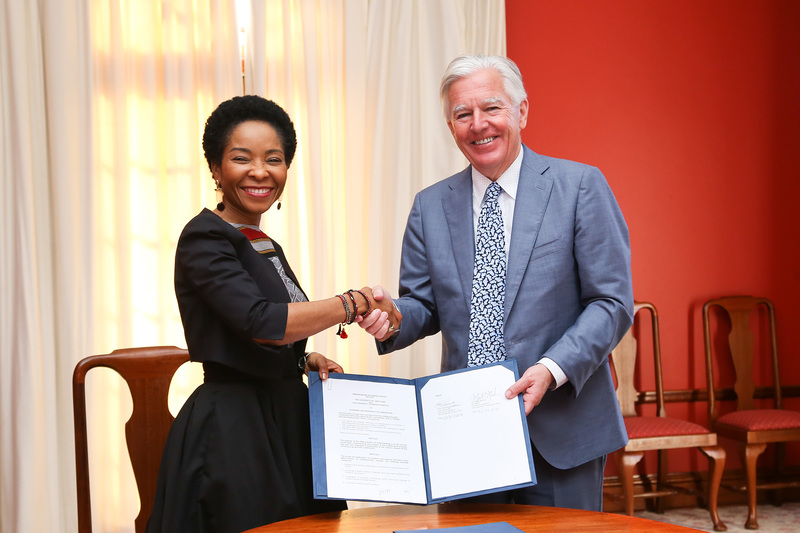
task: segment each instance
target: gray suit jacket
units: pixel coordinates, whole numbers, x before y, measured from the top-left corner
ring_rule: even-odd
[[[539,452],[551,465],[562,469],[575,467],[626,445],[627,436],[611,378],[608,355],[632,324],[633,301],[628,230],[622,213],[602,173],[595,167],[539,155],[523,145],[524,152],[513,221],[506,282],[504,338],[508,357],[517,359],[521,373],[545,356],[558,363],[570,382],[548,393],[528,417],[531,439]],[[467,367],[469,313],[474,256],[471,167],[418,192],[410,213],[403,241],[398,307],[404,315],[399,334],[378,346],[380,354],[401,349],[426,336],[442,331],[442,372]]]

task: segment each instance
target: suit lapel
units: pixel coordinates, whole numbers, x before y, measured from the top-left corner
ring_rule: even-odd
[[[443,210],[450,235],[451,244],[457,272],[462,288],[466,306],[468,310],[470,304],[474,257],[474,237],[472,207],[472,194],[471,165],[459,174],[457,178],[450,187],[450,192],[442,198]]]
[[[541,157],[523,145],[524,152],[515,204],[512,232],[509,254],[508,269],[506,278],[505,317],[507,319],[519,290],[522,279],[529,264],[532,253],[544,216],[553,186],[552,180],[543,177],[543,173],[549,168],[549,164]]]

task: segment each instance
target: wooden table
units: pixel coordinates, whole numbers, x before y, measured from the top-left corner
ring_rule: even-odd
[[[445,503],[427,506],[397,505],[365,508],[320,514],[283,521],[251,529],[250,533],[286,532],[303,533],[390,533],[397,530],[442,528],[499,522],[507,522],[526,532],[600,532],[605,533],[628,532],[636,533],[667,532],[684,533],[698,530],[625,515],[549,507],[518,505]]]

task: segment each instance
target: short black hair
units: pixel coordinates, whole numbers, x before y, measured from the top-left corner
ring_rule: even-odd
[[[274,128],[282,144],[287,167],[291,164],[296,150],[297,142],[295,129],[289,115],[276,103],[257,95],[246,95],[234,97],[221,103],[211,114],[206,121],[202,143],[205,157],[210,169],[215,165],[221,165],[224,150],[235,128],[243,122],[253,120],[266,122]]]

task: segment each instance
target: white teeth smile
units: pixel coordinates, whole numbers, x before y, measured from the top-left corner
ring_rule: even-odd
[[[271,190],[270,188],[243,188],[244,191],[251,194],[260,195],[264,195],[268,194]]]
[[[490,137],[480,140],[474,142],[474,144],[479,145],[487,144],[488,143],[495,139],[497,137]]]

